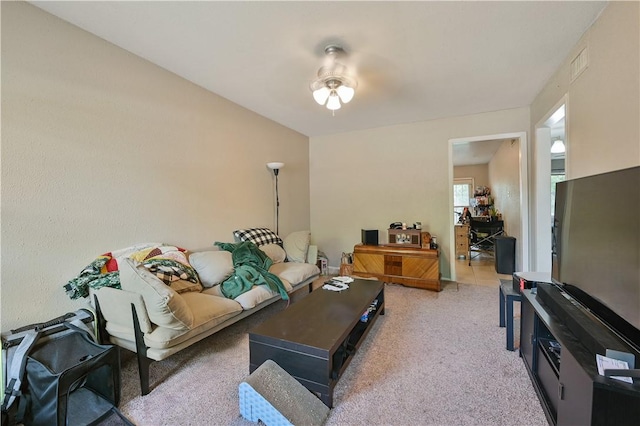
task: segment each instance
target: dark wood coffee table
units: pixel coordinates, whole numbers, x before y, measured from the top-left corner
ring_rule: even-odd
[[[294,377],[308,389],[316,394],[329,407],[333,407],[333,390],[340,377],[352,359],[354,354],[378,317],[384,314],[384,282],[356,279],[346,291],[334,292],[319,288],[249,332],[250,373],[268,359],[272,360]],[[375,310],[370,313],[366,322],[361,322],[361,317],[373,303],[376,305]]]

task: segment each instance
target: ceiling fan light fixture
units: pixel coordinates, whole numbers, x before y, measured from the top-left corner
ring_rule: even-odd
[[[357,81],[348,75],[348,68],[335,60],[337,56],[345,51],[340,47],[334,45],[325,47],[325,53],[327,56],[327,65],[323,66],[318,70],[317,77],[319,77],[310,84],[314,99],[319,105],[324,105],[329,109],[333,111],[341,108],[341,104],[350,102],[353,99],[357,85]]]
[[[329,88],[325,86],[323,86],[318,89],[314,90],[313,93],[314,100],[320,105],[325,105],[326,102],[329,97],[330,93],[331,92]]]
[[[328,98],[328,100],[326,106],[328,109],[333,111],[337,110],[341,108],[341,105],[339,97],[336,91],[334,90],[333,90]]]
[[[355,92],[354,88],[348,86],[344,84],[339,86],[336,90],[338,95],[342,101],[343,103],[347,103],[351,101],[353,99]]]

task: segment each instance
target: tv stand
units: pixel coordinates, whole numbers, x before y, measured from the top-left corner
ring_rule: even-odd
[[[636,425],[640,415],[640,380],[634,379],[633,385],[598,374],[595,354],[605,355],[606,348],[629,353],[635,356],[636,368],[640,362],[640,352],[611,330],[581,305],[552,284],[538,283],[537,289],[522,290],[520,350],[522,358],[549,422],[553,425]],[[635,373],[630,369],[629,374]]]

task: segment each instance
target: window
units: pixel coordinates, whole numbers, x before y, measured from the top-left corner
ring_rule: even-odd
[[[473,195],[473,178],[460,178],[458,179],[454,179],[453,184],[453,199],[454,219],[454,223],[457,223],[459,218],[462,214],[464,207],[470,207],[470,201]]]

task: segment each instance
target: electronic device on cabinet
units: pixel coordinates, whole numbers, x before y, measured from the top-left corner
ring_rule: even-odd
[[[419,229],[388,229],[388,245],[393,246],[419,248],[431,248],[431,237],[430,233]]]

